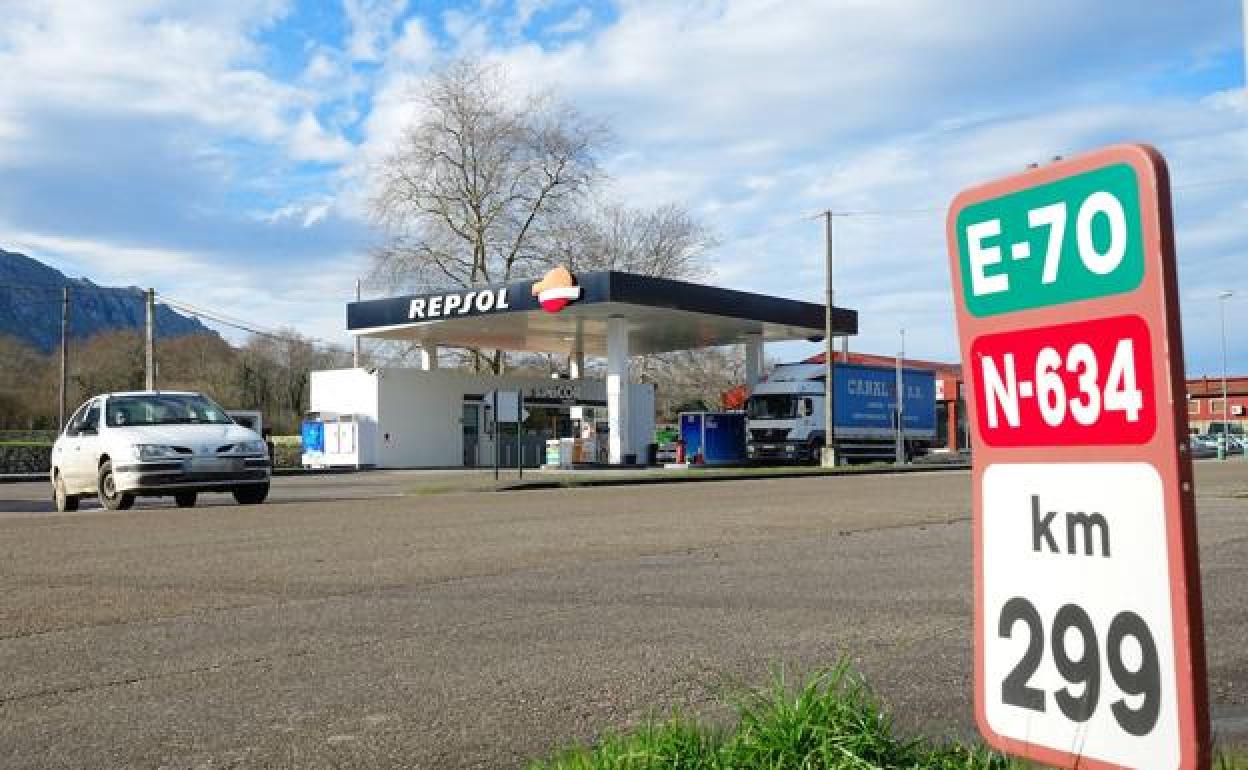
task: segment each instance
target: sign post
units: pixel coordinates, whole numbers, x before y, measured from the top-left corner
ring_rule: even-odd
[[[1065,768],[1207,768],[1210,758],[1201,600],[1168,174],[1162,157],[1150,147],[1121,144],[966,190],[952,202],[947,221],[948,246],[974,448],[975,705],[978,727],[992,746],[1014,755]]]

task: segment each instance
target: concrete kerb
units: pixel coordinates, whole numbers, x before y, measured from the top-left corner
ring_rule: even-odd
[[[817,468],[795,472],[791,470],[750,472],[746,470],[740,473],[705,471],[684,472],[679,475],[646,475],[622,476],[604,475],[600,478],[577,477],[573,474],[563,478],[551,478],[500,483],[493,489],[500,492],[595,487],[718,482],[842,476],[889,475],[970,470],[970,464],[932,464],[928,465],[849,467],[823,469]]]
[[[25,483],[44,481],[48,481],[49,477],[47,472],[39,473],[26,473],[0,474],[0,484]]]

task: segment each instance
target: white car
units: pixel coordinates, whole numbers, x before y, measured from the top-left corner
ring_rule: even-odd
[[[172,496],[179,507],[194,507],[199,492],[230,492],[239,504],[260,504],[267,498],[270,484],[270,459],[265,441],[254,431],[236,424],[218,404],[195,392],[144,391],[100,395],[86,402],[75,412],[54,444],[50,474],[57,511],[76,511],[81,496],[96,495],[108,510],[128,510],[137,496]]]

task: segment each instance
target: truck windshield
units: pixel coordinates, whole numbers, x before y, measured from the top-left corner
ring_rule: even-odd
[[[756,419],[789,419],[796,416],[797,396],[784,394],[774,395],[757,395],[750,398],[747,405],[747,413],[749,418]]]
[[[112,427],[143,425],[181,424],[229,424],[233,422],[220,407],[202,395],[172,394],[144,394],[129,396],[118,396],[109,398],[107,404],[107,424]]]

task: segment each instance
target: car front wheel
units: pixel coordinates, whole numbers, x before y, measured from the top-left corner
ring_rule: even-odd
[[[269,492],[270,484],[267,483],[235,487],[233,491],[233,495],[237,503],[243,505],[253,505],[263,503],[266,499]]]
[[[135,499],[133,494],[118,491],[111,461],[107,461],[100,467],[98,483],[98,496],[102,505],[109,510],[126,510],[131,508]]]
[[[80,497],[77,495],[72,495],[68,494],[63,480],[59,473],[55,476],[54,487],[54,501],[57,512],[70,512],[78,510]]]
[[[197,492],[181,492],[174,495],[174,499],[177,507],[182,508],[189,508],[194,507],[197,501]]]

